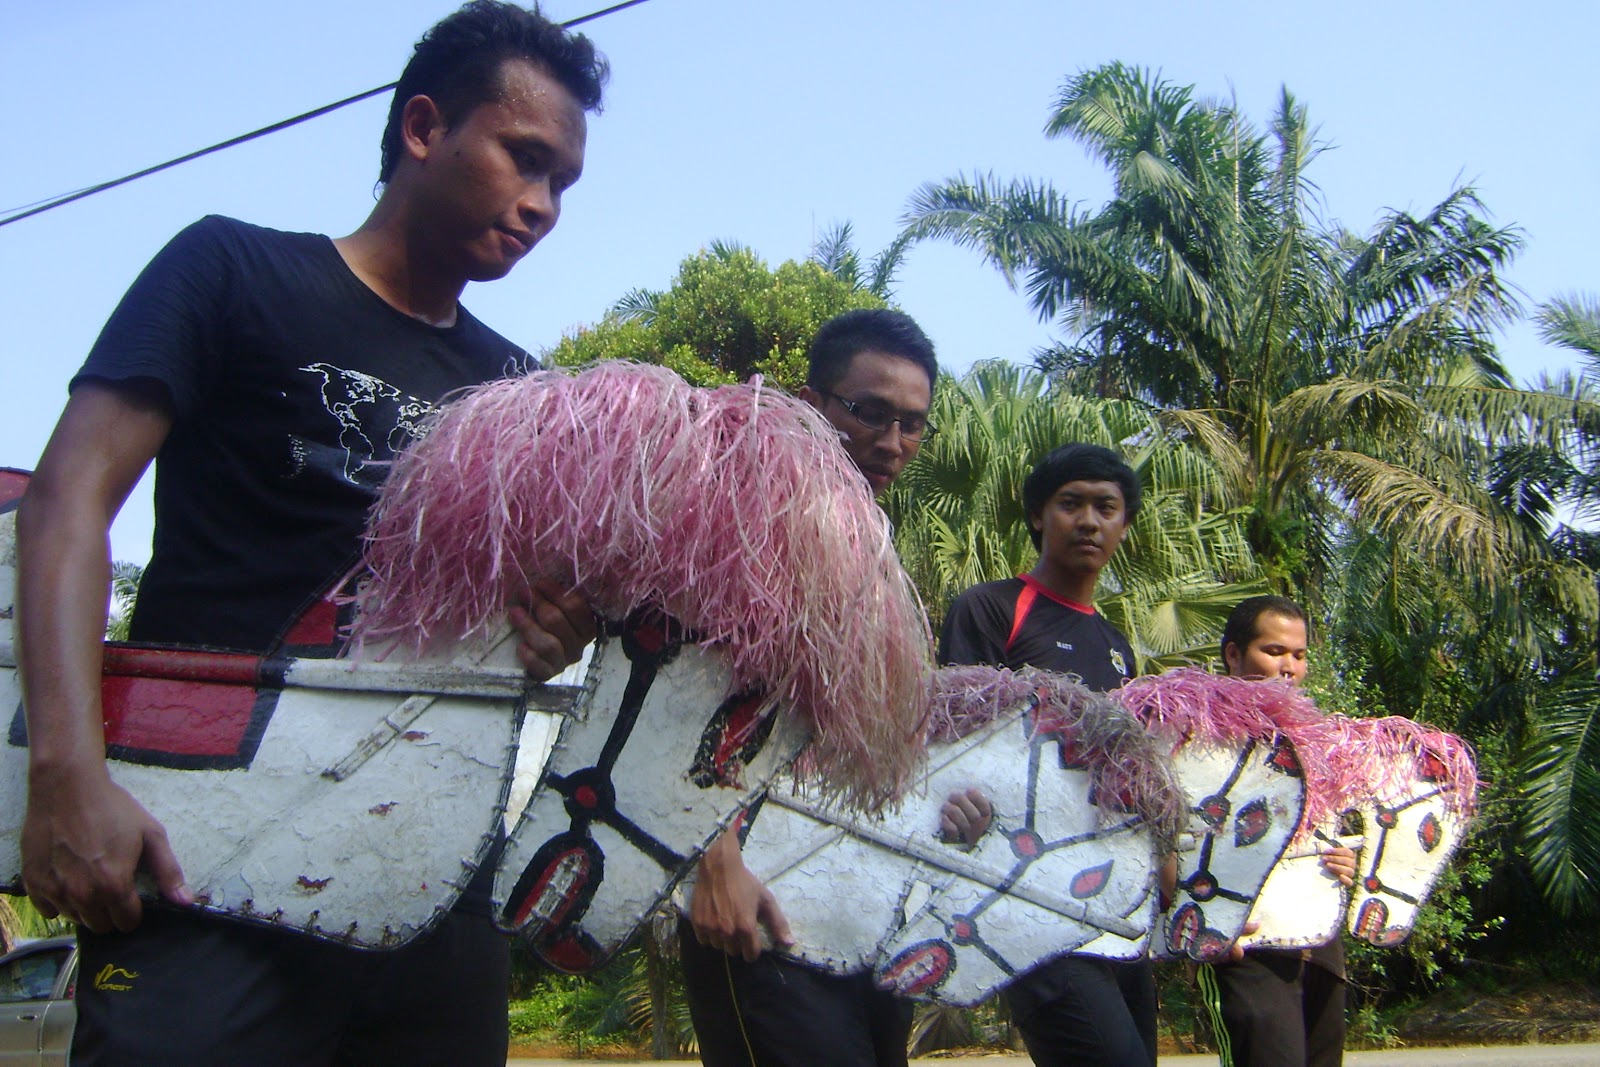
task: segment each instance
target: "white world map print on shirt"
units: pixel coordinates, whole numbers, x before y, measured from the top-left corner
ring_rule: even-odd
[[[339,423],[339,451],[300,438],[293,441],[297,474],[309,469],[370,489],[382,482],[384,470],[394,454],[421,436],[423,419],[435,408],[431,402],[406,394],[384,380],[365,373],[340,368],[325,362],[316,362],[298,369],[322,377],[320,390],[324,408]]]

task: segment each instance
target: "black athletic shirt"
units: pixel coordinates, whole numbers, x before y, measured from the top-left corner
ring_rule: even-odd
[[[938,659],[944,664],[982,664],[1011,668],[1034,667],[1079,677],[1087,688],[1103,692],[1121,687],[1137,672],[1133,649],[1124,636],[1090,606],[1069,601],[1051,592],[1029,574],[1016,578],[981,584],[968,589],[953,602],[942,632]],[[1014,1019],[1024,1022],[1086,980],[1082,957],[1063,956],[1047,960],[1006,986],[1005,997]],[[1154,990],[1153,983],[1140,970],[1149,968],[1148,960],[1108,962],[1104,982],[1088,982],[1078,995],[1127,997],[1123,987]],[[1154,1028],[1153,997],[1149,1005],[1139,1002],[1140,1012],[1132,1021],[1141,1034]],[[1112,1026],[1110,1015],[1103,1025]]]
[[[982,664],[1017,669],[1027,666],[1078,676],[1089,689],[1103,692],[1119,688],[1136,673],[1136,661],[1130,643],[1091,606],[1077,604],[1053,594],[1030,575],[981,584],[966,590],[955,600],[945,620],[938,653],[941,664]]]
[[[130,629],[134,640],[256,650],[265,649],[306,603],[354,563],[368,508],[395,452],[411,440],[422,418],[450,392],[524,368],[527,354],[459,308],[454,327],[435,328],[395,310],[355,277],[327,236],[275,231],[212,215],[183,230],[146,267],[112,314],[72,386],[85,380],[158,382],[170,400],[174,424],[156,459],[154,554],[142,580]]]

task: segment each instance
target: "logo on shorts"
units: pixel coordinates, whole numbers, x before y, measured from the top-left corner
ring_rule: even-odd
[[[94,976],[93,986],[96,990],[113,991],[128,991],[132,989],[131,981],[139,977],[138,972],[133,972],[120,968],[108,963]]]

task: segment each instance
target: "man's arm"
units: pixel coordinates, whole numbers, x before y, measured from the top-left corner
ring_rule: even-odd
[[[691,898],[689,919],[700,943],[753,962],[767,946],[762,936],[762,927],[766,928],[774,945],[787,946],[794,942],[786,919],[774,895],[743,863],[738,833],[730,827],[709,847],[700,862]]]
[[[116,514],[171,429],[171,416],[157,390],[85,382],[73,391],[17,513],[17,633],[29,739],[29,798],[22,839],[24,885],[43,915],[69,917],[98,932],[134,929],[143,913],[133,882],[135,868],[148,869],[165,898],[184,905],[193,901],[162,827],[132,796],[111,781],[106,765],[101,700],[102,647],[110,578],[109,527]]]

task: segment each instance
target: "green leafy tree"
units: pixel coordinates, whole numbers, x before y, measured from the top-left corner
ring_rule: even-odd
[[[885,306],[882,299],[850,277],[843,277],[815,261],[787,261],[773,270],[751,250],[738,244],[718,242],[683,261],[672,283],[663,291],[636,289],[624,296],[599,323],[565,339],[547,354],[559,365],[576,366],[608,359],[626,359],[665,365],[696,385],[716,385],[742,381],[757,373],[791,393],[805,382],[805,351],[818,328],[835,315],[854,308]]]

